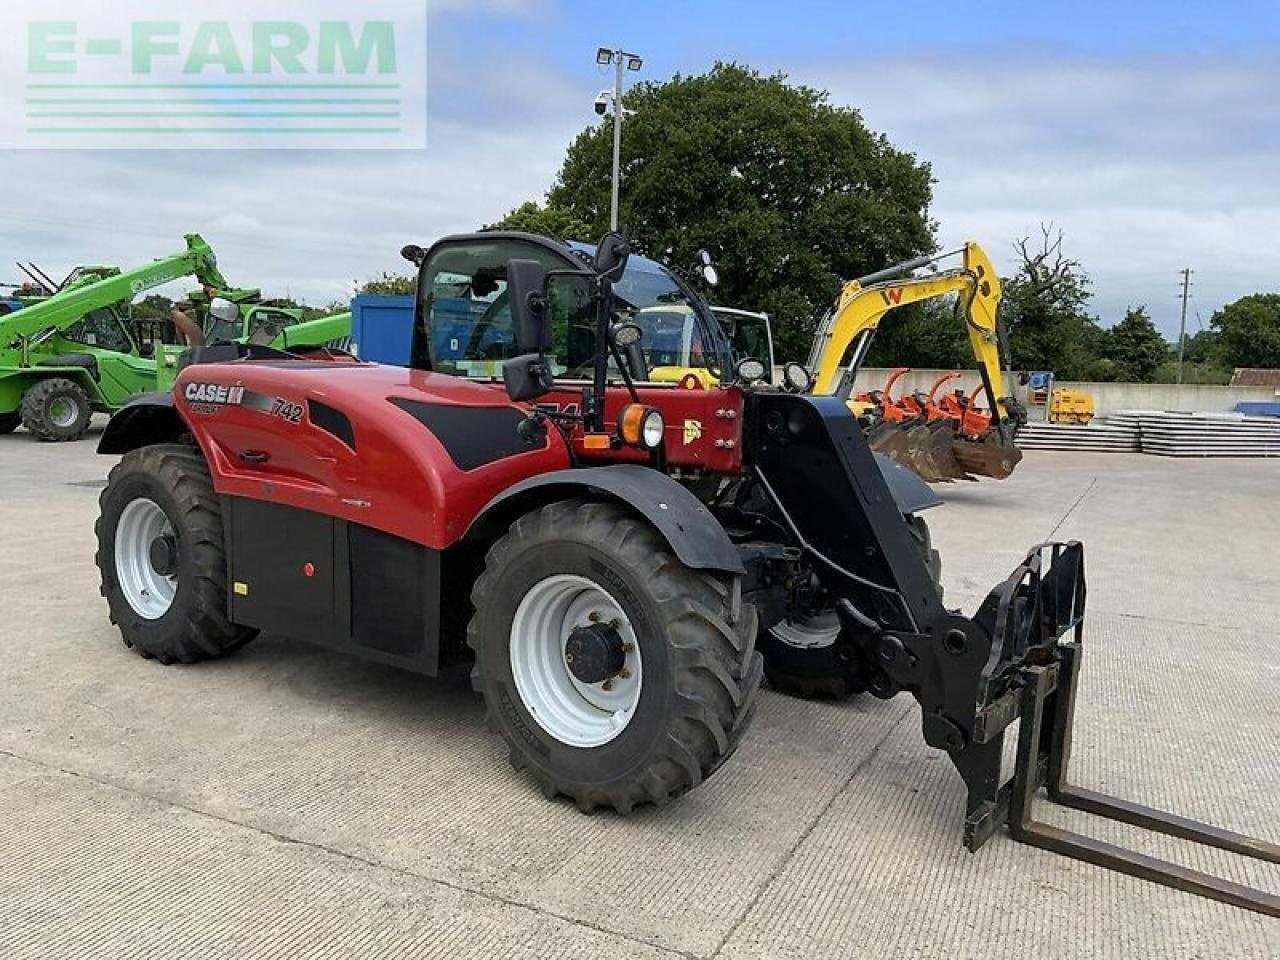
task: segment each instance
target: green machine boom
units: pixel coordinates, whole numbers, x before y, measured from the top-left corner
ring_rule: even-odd
[[[303,322],[301,310],[257,302],[258,290],[232,290],[218,269],[215,253],[199,235],[188,233],[184,252],[128,271],[85,271],[66,282],[55,294],[0,317],[0,434],[11,432],[20,425],[43,440],[75,440],[83,436],[94,412],[112,413],[140,393],[167,389],[173,382],[184,346],[141,343],[118,309],[146,291],[186,277],[194,277],[201,286],[199,297],[225,297],[238,305],[237,321],[220,329],[210,316],[205,332],[207,340],[245,340],[288,349],[309,346],[345,347],[350,334],[350,314]]]

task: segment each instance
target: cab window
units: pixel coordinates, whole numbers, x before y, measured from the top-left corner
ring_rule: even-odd
[[[488,379],[501,377],[503,362],[517,355],[507,288],[506,263],[513,258],[539,261],[548,271],[570,269],[570,264],[550,251],[534,244],[508,240],[488,242],[470,242],[437,250],[424,267],[418,318],[415,328],[412,366],[469,378]],[[582,314],[584,305],[571,295],[570,284],[553,284],[550,298],[553,326],[553,354],[556,375],[567,375],[581,365],[584,337],[593,344],[592,331],[571,320],[571,314]]]
[[[122,353],[131,353],[134,348],[133,341],[119,318],[114,311],[108,308],[100,308],[91,312],[66,330],[63,335],[65,339],[76,343]]]

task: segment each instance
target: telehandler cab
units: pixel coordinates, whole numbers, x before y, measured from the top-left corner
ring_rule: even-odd
[[[1005,822],[1016,838],[1255,909],[1280,913],[1279,899],[1032,821],[1031,800],[1043,784],[1058,801],[1275,860],[1277,848],[1065,785],[1086,592],[1080,543],[1041,544],[969,617],[945,608],[921,512],[939,502],[920,479],[871,452],[842,400],[765,387],[757,359],[730,364],[730,346],[706,304],[681,278],[634,257],[618,234],[606,235],[591,257],[542,236],[487,232],[405,249],[420,271],[410,370],[336,356],[304,358],[247,343],[194,350],[171,393],[138,398],[113,417],[98,449],[121,458],[101,496],[97,558],[109,611],[127,645],[166,664],[205,660],[235,651],[261,631],[299,638],[429,675],[464,661],[511,758],[551,796],[568,795],[583,811],[665,803],[709,778],[733,753],[746,733],[763,672],[796,692],[916,697],[925,741],[948,754],[968,789],[964,842],[975,851]],[[648,381],[643,338],[630,317],[659,304],[689,308],[719,369],[712,390]],[[1020,718],[1018,761],[1010,779],[1000,771],[1005,730]]]

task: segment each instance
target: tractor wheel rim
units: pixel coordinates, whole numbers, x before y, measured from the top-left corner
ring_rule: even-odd
[[[781,642],[789,646],[802,649],[819,649],[831,646],[838,637],[841,627],[837,612],[833,609],[828,609],[812,616],[787,619],[775,624],[770,630],[771,635]]]
[[[48,409],[49,420],[56,426],[62,428],[68,427],[74,424],[78,417],[78,405],[67,397],[56,397],[51,402]]]
[[[511,672],[522,703],[540,727],[557,741],[575,747],[586,748],[602,746],[618,737],[632,720],[639,704],[643,681],[640,648],[633,627],[615,597],[595,583],[581,576],[564,574],[545,578],[529,589],[518,606],[512,622],[509,645]],[[625,658],[622,671],[608,680],[593,684],[584,683],[572,673],[566,661],[566,645],[573,630],[594,624],[610,624],[624,643]]]
[[[152,543],[161,537],[174,537],[173,527],[163,510],[152,500],[142,498],[131,501],[125,508],[117,524],[115,539],[115,563],[116,577],[122,593],[133,610],[144,619],[156,620],[164,616],[172,606],[178,587],[177,576],[159,573],[152,564]]]

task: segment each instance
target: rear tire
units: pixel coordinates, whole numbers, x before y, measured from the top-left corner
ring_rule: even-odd
[[[38,381],[23,396],[20,415],[22,423],[28,431],[43,441],[61,442],[79,440],[85,435],[91,420],[92,410],[88,395],[76,382],[63,378],[51,378]]]
[[[227,567],[219,502],[201,451],[183,445],[155,445],[128,452],[111,472],[100,500],[100,515],[95,528],[99,546],[94,560],[101,571],[101,593],[107,600],[111,622],[119,627],[125,645],[166,665],[215,659],[240,648],[257,634],[227,620]]]
[[[623,814],[644,803],[663,804],[703,782],[735,751],[749,723],[762,674],[761,658],[755,650],[757,618],[754,606],[741,600],[738,578],[684,567],[652,526],[615,505],[571,500],[551,504],[521,517],[491,549],[471,595],[476,612],[468,628],[468,643],[477,655],[472,686],[485,697],[489,724],[508,744],[512,766],[530,773],[548,797],[567,795],[586,813],[602,805]],[[599,683],[573,674],[566,644],[568,634],[593,624],[616,632],[620,670]]]
[[[21,423],[21,415],[15,411],[14,413],[0,414],[0,435],[6,435],[12,433]]]
[[[829,699],[842,700],[867,689],[857,646],[846,630],[840,629],[832,611],[829,618],[839,631],[832,642],[811,646],[799,646],[786,642],[772,629],[763,631],[760,638],[760,647],[764,657],[765,675],[771,688],[804,699]],[[940,553],[932,547],[931,535],[924,517],[917,515],[906,516],[911,535],[934,581],[940,602],[943,596]]]

